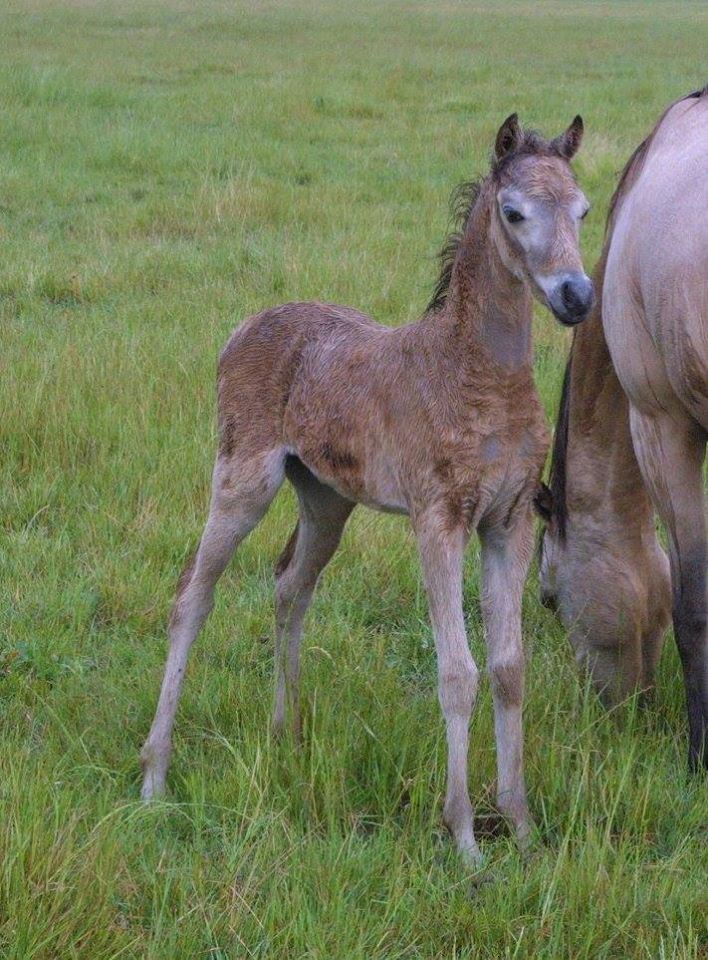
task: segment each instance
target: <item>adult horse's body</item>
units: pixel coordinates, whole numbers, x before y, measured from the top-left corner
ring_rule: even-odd
[[[684,672],[689,724],[689,753],[691,765],[708,762],[708,711],[707,552],[705,502],[702,469],[708,432],[708,89],[673,104],[634,156],[623,176],[612,213],[612,238],[608,254],[603,295],[603,325],[615,368],[630,403],[630,425],[636,454],[650,495],[667,528],[672,580],[674,630]]]
[[[463,551],[472,530],[480,531],[483,559],[483,605],[494,699],[500,809],[511,819],[521,844],[527,840],[530,826],[523,775],[521,716],[524,665],[521,638],[521,595],[532,548],[531,502],[547,450],[547,430],[533,381],[531,344],[532,292],[566,324],[582,320],[592,301],[592,285],[581,269],[577,226],[588,206],[568,165],[583,135],[580,117],[554,142],[520,130],[514,114],[499,130],[491,172],[469,195],[461,231],[448,246],[435,298],[423,319],[400,329],[386,329],[352,309],[315,303],[288,304],[251,317],[234,334],[221,355],[218,382],[220,444],[214,471],[210,514],[196,556],[182,575],[170,624],[170,650],[156,716],[142,754],[145,799],[164,790],[175,711],[190,646],[211,608],[214,586],[238,544],[261,519],[286,475],[295,487],[300,507],[299,523],[276,567],[276,695],[273,724],[282,731],[289,711],[297,733],[299,653],[303,619],[319,575],[337,548],[345,523],[356,502],[409,515],[417,536],[439,661],[439,695],[447,726],[448,778],[444,817],[463,856],[478,859],[467,781],[468,726],[478,683],[478,672],[467,643],[462,606]]]
[[[708,432],[708,88],[672,104],[626,165],[611,205],[604,258],[601,308],[603,332],[592,319],[587,330],[579,331],[574,346],[566,408],[573,410],[573,384],[579,376],[591,405],[576,421],[571,414],[567,422],[567,451],[587,450],[586,460],[564,460],[562,432],[557,435],[554,471],[564,470],[565,494],[556,489],[550,507],[551,524],[543,540],[542,590],[560,598],[577,590],[584,608],[560,608],[568,624],[575,614],[587,648],[599,649],[609,671],[613,662],[602,649],[623,644],[628,618],[644,625],[639,633],[644,664],[638,670],[613,658],[621,674],[614,684],[615,692],[650,682],[666,615],[665,578],[634,456],[654,506],[666,525],[669,540],[673,625],[684,673],[689,725],[689,760],[692,767],[707,762],[708,675],[706,514],[702,469]],[[606,373],[588,368],[578,355],[594,344],[588,363],[606,367]],[[566,511],[568,532],[564,540],[557,521]],[[584,526],[584,512],[594,517],[594,527]],[[619,550],[620,566],[611,561]],[[618,392],[614,370],[624,393]]]
[[[555,608],[568,631],[578,664],[588,671],[599,696],[610,707],[637,690],[650,691],[671,610],[668,562],[656,536],[653,506],[642,481],[631,438],[628,401],[614,370],[602,327],[601,302],[599,298],[586,321],[576,329],[566,369],[552,457],[550,482],[535,502],[547,526],[542,537],[540,571],[542,602]],[[592,277],[596,291],[602,291],[607,251],[605,247]]]

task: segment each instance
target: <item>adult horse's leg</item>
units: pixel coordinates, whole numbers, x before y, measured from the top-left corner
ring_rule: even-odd
[[[686,415],[682,420],[677,413],[642,414],[632,406],[630,418],[634,446],[646,484],[658,512],[667,527],[672,581],[674,631],[684,673],[689,727],[689,762],[692,769],[708,764],[708,688],[707,571],[708,553],[702,467],[705,454],[706,432]]]
[[[500,811],[512,822],[521,849],[525,849],[529,843],[532,823],[528,808],[523,768],[523,746],[522,713],[524,685],[524,659],[521,612],[522,593],[533,549],[533,521],[529,513],[518,519],[510,529],[498,527],[480,531],[482,550],[482,608],[488,652],[488,668],[493,693],[498,776],[497,781],[497,803]]]
[[[319,482],[299,461],[288,461],[286,471],[297,492],[300,508],[298,524],[276,566],[276,644],[275,659],[276,689],[272,725],[275,734],[283,734],[288,712],[290,712],[295,740],[300,738],[299,677],[299,657],[304,619],[320,575],[338,547],[344,527],[355,504]]]
[[[467,537],[462,528],[450,529],[440,517],[429,513],[416,519],[415,524],[438,659],[439,698],[446,725],[448,755],[446,796],[442,818],[455,839],[458,850],[466,861],[473,865],[480,863],[481,855],[474,835],[473,812],[468,790],[467,768],[470,719],[478,688],[478,671],[468,646],[462,605],[462,580],[464,553]]]
[[[141,753],[143,772],[142,799],[147,800],[164,792],[166,776],[170,758],[172,730],[190,648],[213,605],[213,590],[238,545],[263,517],[283,480],[285,452],[279,448],[249,458],[219,457],[214,468],[210,513],[197,552],[185,569],[180,579],[169,625],[170,646],[157,709],[149,735]]]

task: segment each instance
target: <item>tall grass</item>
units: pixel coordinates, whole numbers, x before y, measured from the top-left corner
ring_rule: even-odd
[[[215,611],[194,653],[178,722],[169,801],[145,808],[138,803],[138,752],[154,709],[165,652],[164,626],[176,575],[204,520],[213,447],[214,359],[232,327],[251,311],[290,298],[321,298],[353,304],[390,324],[413,319],[430,295],[451,186],[484,168],[496,128],[509,112],[553,135],[580,111],[589,130],[576,169],[594,208],[585,231],[585,260],[594,261],[616,171],[668,101],[704,83],[706,14],[702,3],[551,0],[505,3],[302,2],[272,3],[11,0],[0,10],[0,325],[0,796],[0,955],[4,958],[417,958],[696,958],[706,955],[706,781],[686,779],[681,673],[671,644],[663,657],[656,709],[642,713],[632,704],[608,716],[578,680],[563,633],[528,587],[524,619],[530,666],[526,729],[528,780],[540,836],[536,857],[524,865],[505,834],[482,839],[493,883],[475,886],[453,856],[439,825],[445,749],[436,698],[434,655],[413,545],[404,521],[356,512],[312,610],[304,653],[306,744],[298,755],[268,737],[272,665],[271,566],[294,521],[293,497],[285,491],[222,582]],[[490,812],[495,772],[489,693],[484,686],[473,725],[470,780],[480,815]],[[568,337],[544,314],[536,322],[538,383],[550,416],[556,401]],[[474,656],[483,664],[476,551],[470,550],[465,604]]]

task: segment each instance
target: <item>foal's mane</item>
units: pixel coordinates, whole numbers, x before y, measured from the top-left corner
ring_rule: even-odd
[[[453,191],[450,198],[450,219],[453,227],[444,242],[438,255],[440,265],[439,274],[431,299],[426,308],[426,312],[436,311],[443,307],[446,302],[457,252],[461,243],[474,206],[480,194],[483,178],[460,183]]]
[[[565,542],[568,516],[566,490],[567,451],[569,434],[570,383],[573,358],[573,349],[571,345],[565,369],[558,414],[554,434],[549,480],[551,495],[551,510],[560,541]],[[697,99],[708,95],[708,85],[676,100],[665,109],[649,134],[632,153],[620,175],[617,186],[610,201],[605,229],[605,235],[601,257],[606,255],[611,239],[616,215],[624,198],[638,178],[655,135],[670,110],[677,104],[689,99]],[[596,310],[601,310],[601,291],[598,291]]]
[[[438,256],[439,262],[439,273],[431,299],[424,312],[435,312],[441,309],[447,301],[455,260],[468,226],[472,212],[486,184],[497,180],[504,170],[519,157],[524,155],[557,156],[558,152],[552,143],[533,130],[525,130],[519,143],[515,149],[500,159],[491,159],[490,170],[486,176],[460,183],[453,191],[450,200],[450,212],[451,230],[444,242]]]

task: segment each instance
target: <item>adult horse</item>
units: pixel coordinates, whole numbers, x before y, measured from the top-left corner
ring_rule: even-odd
[[[478,672],[467,643],[462,602],[463,553],[471,531],[478,530],[482,541],[483,607],[494,701],[499,808],[512,822],[521,845],[528,841],[530,823],[522,766],[522,701],[524,664],[521,631],[521,595],[532,549],[532,500],[547,451],[548,433],[532,375],[532,292],[566,325],[584,319],[593,298],[591,281],[583,272],[578,246],[579,223],[588,206],[569,165],[583,134],[579,116],[555,141],[522,130],[514,114],[499,129],[491,171],[481,182],[466,190],[461,229],[445,247],[441,274],[431,306],[420,321],[392,330],[349,308],[315,303],[291,303],[253,316],[235,331],[220,358],[218,381],[219,440],[209,517],[196,556],[181,576],[170,624],[170,648],[156,716],[142,753],[145,799],[164,790],[175,712],[190,647],[212,606],[214,586],[237,546],[262,518],[286,475],[299,499],[299,522],[276,567],[276,693],[273,725],[281,732],[288,716],[299,731],[298,674],[303,619],[318,578],[337,547],[346,521],[356,503],[410,515],[419,547],[439,663],[439,696],[447,727],[448,773],[444,818],[462,855],[474,863],[479,857],[467,784],[468,727],[478,684]]]
[[[633,446],[629,420],[629,404],[613,366],[603,329],[601,301],[599,297],[586,321],[575,331],[565,373],[554,439],[549,488],[544,486],[534,502],[545,524],[540,546],[540,582],[542,603],[555,609],[567,630],[579,667],[588,673],[605,706],[612,707],[636,691],[649,692],[654,686],[655,673],[671,611],[669,564],[656,536],[653,506],[645,488]],[[602,291],[607,251],[607,242],[592,277],[596,290]]]
[[[627,423],[640,472],[655,508],[666,525],[669,545],[673,626],[683,670],[689,726],[689,761],[691,768],[708,764],[708,724],[707,543],[703,467],[708,429],[708,116],[708,87],[671,104],[627,163],[611,203],[602,289],[602,325],[613,367],[629,403],[627,410],[620,400],[616,415],[620,424]],[[583,534],[575,538],[574,550],[586,549],[586,560],[569,570],[558,563],[557,549],[565,549],[558,529],[543,541],[548,575],[555,573],[556,584],[548,587],[558,593],[558,576],[572,592],[571,573],[582,592],[591,563],[600,561],[603,545],[612,544],[612,534],[582,543]],[[663,586],[649,522],[642,520],[646,535],[640,548],[643,558],[653,554],[655,630],[662,631]],[[635,496],[639,515],[645,517],[644,495],[637,484]],[[584,615],[594,631],[600,621],[589,606]],[[556,516],[573,506],[557,502],[550,506]],[[636,471],[631,470],[620,483],[635,485]],[[643,575],[641,560],[632,575],[637,582]],[[610,583],[609,590],[622,594],[622,583]],[[615,535],[624,536],[623,526],[614,526]],[[618,478],[610,476],[605,485],[611,486]],[[568,477],[568,490],[576,482]],[[652,578],[644,583],[652,591]]]

